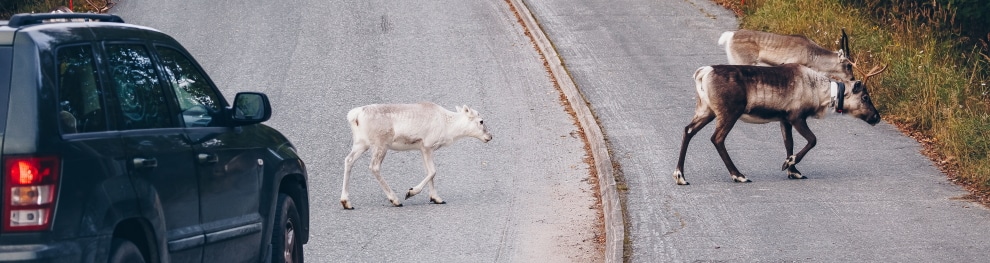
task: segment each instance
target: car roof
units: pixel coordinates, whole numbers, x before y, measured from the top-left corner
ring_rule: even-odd
[[[36,24],[55,22],[102,21],[111,22],[124,23],[123,19],[117,15],[107,14],[83,13],[33,13],[31,14],[17,14],[12,16],[7,22],[7,26],[14,28]]]
[[[125,23],[121,17],[113,14],[78,13],[41,13],[37,14],[15,14],[10,20],[1,22],[7,25],[0,24],[0,45],[12,45],[16,32],[35,32],[59,39],[50,44],[72,39],[78,40],[119,39],[141,39],[157,41],[176,42],[173,38],[154,28]],[[75,37],[65,38],[65,29],[76,33],[69,33]],[[31,39],[40,35],[31,33]],[[92,33],[85,33],[76,30],[90,31]]]

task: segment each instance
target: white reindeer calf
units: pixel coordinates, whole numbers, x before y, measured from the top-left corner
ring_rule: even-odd
[[[345,159],[343,182],[340,202],[345,209],[354,209],[348,198],[348,180],[354,161],[370,148],[372,152],[370,168],[390,202],[395,206],[402,206],[401,202],[380,174],[380,166],[388,150],[404,151],[417,149],[422,152],[427,175],[423,181],[407,192],[406,199],[420,193],[428,183],[430,188],[430,202],[438,204],[446,203],[437,194],[433,181],[436,172],[433,160],[433,152],[443,146],[447,146],[464,137],[473,137],[488,143],[493,137],[485,128],[482,118],[476,111],[465,106],[456,106],[456,112],[452,112],[436,104],[426,102],[415,104],[377,104],[358,107],[350,110],[347,116],[353,135],[352,149]]]

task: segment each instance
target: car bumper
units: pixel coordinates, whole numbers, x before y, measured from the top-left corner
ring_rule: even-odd
[[[98,242],[100,238],[83,238],[74,240],[45,244],[11,245],[0,245],[0,262],[91,262],[95,261],[95,253],[97,253],[95,246]]]

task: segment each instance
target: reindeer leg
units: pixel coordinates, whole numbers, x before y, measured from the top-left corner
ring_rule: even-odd
[[[418,194],[429,184],[431,190],[430,193],[430,201],[437,204],[445,204],[445,202],[437,195],[435,187],[433,185],[433,179],[436,173],[435,166],[433,159],[433,149],[425,147],[422,150],[424,166],[427,174],[423,181],[414,187],[410,188],[406,196],[406,199]]]
[[[794,163],[793,146],[792,125],[784,119],[781,123],[781,128],[782,134],[784,141],[786,153],[787,158],[782,166],[781,170],[787,170],[788,178],[793,179],[804,179],[800,172],[795,168]]]
[[[383,178],[380,173],[381,164],[387,152],[388,148],[384,146],[375,146],[373,150],[372,159],[370,167],[373,174],[379,183],[383,191],[385,192],[388,199],[393,205],[397,207],[401,207],[402,205],[395,195],[394,192]]]
[[[677,185],[689,185],[683,174],[683,168],[687,149],[690,141],[695,134],[714,119],[716,117],[710,112],[703,112],[699,117],[698,113],[685,128],[678,160],[673,176]]]
[[[792,125],[785,121],[781,121],[781,130],[783,138],[785,148],[787,156],[793,155],[793,144],[792,129]],[[787,167],[785,166],[782,170]]]
[[[366,145],[358,144],[354,144],[350,153],[346,156],[345,161],[342,189],[340,201],[344,209],[350,210],[354,209],[354,208],[349,200],[349,196],[347,188],[350,175],[353,164],[368,148]]]
[[[720,156],[730,173],[730,175],[735,182],[741,182],[746,183],[751,181],[738,171],[738,170],[734,165],[725,147],[724,142],[729,132],[733,127],[739,116],[727,116],[723,118],[719,118],[716,124],[715,131],[711,139],[712,142],[715,146]]]
[[[443,199],[438,196],[436,187],[434,183],[435,171],[435,167],[433,159],[432,150],[429,156],[430,158],[428,163],[428,167],[431,175],[428,181],[428,185],[430,189],[430,201],[435,204],[447,204]]]
[[[788,177],[792,179],[806,179],[795,167],[797,163],[798,163],[802,160],[806,153],[816,145],[816,137],[807,125],[806,120],[802,118],[793,121],[793,126],[798,132],[803,137],[808,141],[805,147],[795,155],[790,155],[785,163],[788,167]]]
[[[445,204],[447,203],[441,199],[437,194],[437,191],[434,184],[433,180],[430,180],[428,184],[431,190],[430,193],[430,201],[435,204]]]

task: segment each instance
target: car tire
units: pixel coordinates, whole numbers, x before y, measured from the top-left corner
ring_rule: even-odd
[[[299,237],[300,217],[299,213],[292,198],[284,193],[280,193],[278,199],[276,210],[276,221],[273,228],[272,241],[272,263],[300,263],[304,262],[303,251],[302,244]]]
[[[141,251],[134,243],[129,240],[121,238],[113,238],[111,243],[110,256],[107,262],[114,263],[144,263],[145,261]]]

